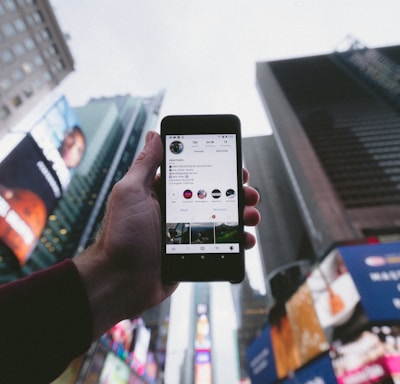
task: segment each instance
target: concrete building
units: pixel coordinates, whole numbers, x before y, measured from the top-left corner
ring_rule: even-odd
[[[74,70],[74,62],[64,36],[56,19],[54,13],[48,0],[37,1],[33,0],[0,0],[0,139],[6,132],[11,130],[37,105],[70,73]]]

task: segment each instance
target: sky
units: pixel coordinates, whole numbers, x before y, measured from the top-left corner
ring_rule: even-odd
[[[398,0],[213,0],[196,1],[192,0],[50,0],[63,31],[70,36],[69,43],[75,62],[76,71],[64,81],[59,89],[73,106],[84,105],[90,97],[130,93],[139,96],[152,96],[165,88],[166,94],[161,111],[161,117],[168,114],[214,113],[233,113],[238,115],[242,122],[243,136],[266,135],[270,130],[264,109],[256,88],[255,62],[332,52],[350,34],[369,47],[399,44],[398,19],[400,4]]]
[[[243,137],[269,134],[271,130],[256,86],[255,71],[256,62],[330,53],[342,46],[347,36],[352,36],[368,47],[374,47],[400,44],[400,31],[398,25],[400,10],[400,0],[142,0],[50,0],[63,31],[70,36],[68,43],[75,61],[75,72],[67,77],[56,92],[66,95],[71,106],[82,106],[92,97],[111,96],[128,93],[137,96],[152,96],[165,89],[166,94],[160,113],[160,118],[169,114],[234,113],[241,119]],[[190,304],[190,285],[185,285],[175,293],[171,314],[171,340],[177,340],[169,349],[170,367],[166,373],[169,382],[178,382],[178,374],[188,342],[183,313]],[[257,269],[257,250],[246,253],[246,263]],[[266,288],[261,274],[253,276],[254,287]],[[220,320],[220,330],[226,325],[226,320]],[[225,313],[233,313],[232,304]],[[228,346],[221,345],[220,352]],[[227,327],[233,332],[234,325]]]
[[[76,70],[63,81],[57,92],[65,95],[72,106],[84,105],[91,97],[111,96],[127,93],[138,96],[153,96],[162,90],[166,91],[159,118],[169,114],[230,113],[238,115],[242,123],[242,132],[244,137],[268,134],[272,131],[256,87],[255,70],[256,62],[330,53],[342,46],[347,36],[351,35],[368,47],[400,44],[400,32],[398,26],[398,16],[400,12],[400,0],[199,0],[50,0],[63,31],[70,36],[68,43],[75,61]],[[248,259],[256,259],[257,250],[249,254]]]

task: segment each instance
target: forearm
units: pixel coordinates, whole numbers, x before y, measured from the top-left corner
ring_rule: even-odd
[[[0,327],[3,331],[0,346],[0,373],[1,381],[13,383],[44,382],[49,382],[62,373],[72,359],[83,353],[89,348],[92,337],[92,322],[90,309],[84,287],[73,263],[69,260],[49,269],[1,287],[0,292],[0,306],[1,310]]]

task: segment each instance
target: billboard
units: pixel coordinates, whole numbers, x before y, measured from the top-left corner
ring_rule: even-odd
[[[338,247],[341,255],[353,279],[361,298],[361,304],[367,316],[370,321],[400,321],[400,243],[395,243],[373,244],[368,244],[344,247]]]
[[[194,383],[197,384],[212,384],[212,372],[211,349],[212,344],[211,339],[210,324],[208,314],[208,305],[202,303],[197,305],[196,333],[194,343],[195,354],[194,369],[194,376],[195,374]]]
[[[64,97],[56,101],[19,141],[0,163],[0,239],[14,254],[22,266],[26,263],[40,236],[48,217],[56,206],[58,200],[68,186],[75,169],[79,164],[84,154],[86,147],[86,141],[75,115]]]
[[[304,366],[297,371],[290,374],[286,379],[281,382],[284,384],[298,384],[302,383],[317,384],[337,384],[338,382],[336,378],[331,359],[328,354],[324,354],[310,363]]]
[[[136,318],[134,319],[126,319],[116,324],[103,335],[102,339],[120,359],[124,361],[134,373],[141,377],[145,377],[149,383],[155,382],[158,372],[158,365],[154,358],[154,354],[150,350],[151,330],[145,326],[143,318]]]
[[[250,376],[253,383],[271,383],[281,379],[285,382],[308,383],[312,382],[325,383],[362,384],[367,383],[400,383],[400,243],[386,243],[384,244],[367,244],[339,247],[331,251],[311,272],[304,282],[284,305],[280,304],[273,307],[269,314],[269,324],[258,338],[248,347],[247,354]]]
[[[262,384],[275,382],[278,376],[277,373],[275,359],[275,354],[272,347],[271,328],[268,324],[263,330],[257,339],[250,344],[247,350],[247,359],[248,369],[252,384]]]

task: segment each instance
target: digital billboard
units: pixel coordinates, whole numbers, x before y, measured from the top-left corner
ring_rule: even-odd
[[[197,305],[196,335],[195,336],[194,347],[195,351],[194,372],[195,376],[194,381],[195,384],[212,384],[212,372],[211,349],[211,341],[210,324],[208,314],[208,305],[202,303]]]
[[[74,113],[63,96],[56,101],[38,121],[24,134],[16,145],[3,159],[0,164],[0,239],[14,254],[22,266],[26,263],[40,236],[48,217],[52,212],[63,192],[68,186],[74,171],[79,164],[84,154],[86,147],[86,140]]]
[[[151,383],[155,380],[158,370],[158,365],[154,358],[154,354],[149,351],[151,335],[151,330],[146,327],[142,318],[136,318],[134,319],[126,319],[116,324],[103,335],[102,339],[120,359],[124,361],[139,377],[146,377],[147,382]]]
[[[269,324],[258,338],[248,347],[247,354],[250,376],[253,383],[269,383],[281,380],[285,383],[330,383],[351,384],[378,383],[400,383],[400,243],[369,244],[342,246],[332,250],[322,261],[316,265],[294,294],[284,304],[277,304],[271,308],[269,315]]]
[[[341,384],[388,383],[398,383],[400,378],[400,327],[385,325],[383,326],[374,326],[364,330],[361,334],[355,337],[351,340],[333,345],[330,353],[335,373],[337,378],[337,382]]]
[[[302,383],[317,384],[336,384],[338,383],[332,364],[332,362],[328,354],[323,354],[318,358],[307,364],[295,372],[292,372],[286,379],[282,381],[282,384],[298,384]]]
[[[361,304],[367,316],[370,321],[400,321],[400,243],[396,242],[395,243],[373,244],[358,245],[339,248],[340,253],[353,279],[361,298]]]
[[[258,338],[250,344],[247,350],[247,361],[248,369],[251,381],[252,384],[263,384],[275,382],[277,378],[277,373],[276,369],[275,356],[272,346],[271,333],[271,329],[268,324],[262,331]]]
[[[326,256],[321,263],[316,266],[306,281],[307,285],[312,297],[314,307],[318,317],[320,324],[326,335],[327,339],[330,343],[336,338],[343,337],[343,332],[350,328],[348,324],[355,321],[353,317],[357,315],[357,311],[360,300],[360,295],[352,277],[339,251],[335,249]]]

